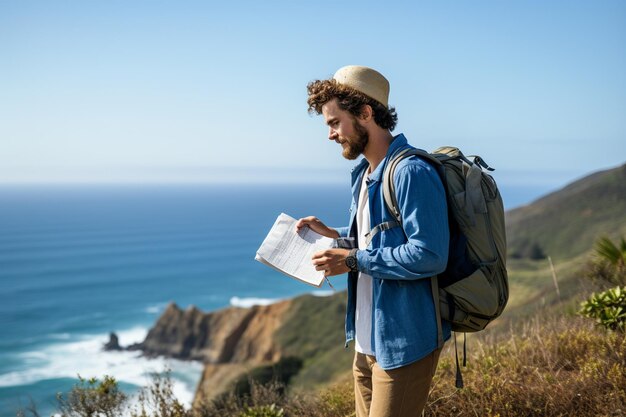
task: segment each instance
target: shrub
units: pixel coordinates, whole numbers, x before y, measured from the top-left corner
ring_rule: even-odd
[[[67,395],[61,393],[57,394],[60,414],[63,417],[115,417],[120,415],[127,397],[119,388],[117,381],[113,377],[107,376],[101,381],[95,378],[85,379],[78,375],[79,383],[75,385]]]
[[[270,404],[272,405],[266,406],[245,407],[243,411],[240,416],[243,417],[284,417],[284,410],[281,408],[277,408],[275,404]]]
[[[279,412],[284,405],[288,401],[285,392],[285,386],[275,380],[267,383],[262,384],[251,378],[248,394],[238,395],[235,391],[222,395],[210,401],[201,401],[192,412],[193,417],[242,417],[242,415],[248,417],[256,414],[243,414],[247,413]],[[273,411],[268,411],[274,406]]]
[[[515,248],[511,248],[511,252],[510,257],[516,259],[522,259],[541,260],[547,257],[543,249],[539,243],[526,240],[523,240],[517,244]]]
[[[541,260],[546,258],[546,256],[543,250],[539,244],[535,243],[533,243],[533,245],[529,248],[528,252],[527,257],[533,260]]]
[[[286,394],[284,386],[274,381],[268,384],[261,384],[253,381],[250,395],[239,397],[233,394],[222,396],[216,399],[199,405],[193,411],[193,417],[272,417],[276,416],[287,417],[343,417],[354,415],[354,402],[352,382],[332,385],[319,392],[310,392],[304,395],[296,393]]]
[[[151,383],[148,387],[142,388],[138,396],[138,405],[133,408],[130,412],[130,417],[186,417],[189,415],[187,410],[175,397],[173,391],[173,383],[170,376],[171,372],[168,368],[163,374],[159,373],[152,373]]]
[[[626,241],[622,238],[619,245],[614,244],[608,237],[603,237],[596,241],[595,248],[595,255],[588,264],[587,268],[586,275],[593,280],[602,281],[613,285],[626,286]]]
[[[615,330],[626,331],[626,288],[616,287],[598,294],[594,294],[587,300],[581,303],[581,308],[579,314],[596,320],[597,324],[611,330]]]
[[[303,363],[302,359],[290,356],[281,359],[277,362],[271,365],[263,366],[253,369],[250,373],[239,378],[234,384],[234,395],[242,397],[250,394],[253,382],[259,385],[266,385],[272,382],[278,383],[276,387],[281,389],[288,385],[291,379],[299,372],[302,367]]]

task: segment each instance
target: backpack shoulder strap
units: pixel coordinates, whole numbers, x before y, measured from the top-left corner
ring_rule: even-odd
[[[383,194],[386,205],[389,211],[400,225],[402,224],[401,215],[398,205],[393,178],[398,164],[405,158],[415,155],[424,159],[436,166],[440,166],[441,162],[437,157],[425,151],[414,148],[405,148],[392,155],[390,160],[386,165],[383,174]]]
[[[366,244],[369,245],[374,236],[379,233],[397,227],[402,226],[401,214],[399,210],[393,179],[397,165],[404,159],[414,155],[418,156],[428,161],[436,166],[440,166],[442,163],[438,157],[427,152],[416,148],[405,148],[397,151],[391,155],[385,165],[383,173],[383,195],[387,209],[392,215],[395,220],[384,222],[375,226],[366,235]]]

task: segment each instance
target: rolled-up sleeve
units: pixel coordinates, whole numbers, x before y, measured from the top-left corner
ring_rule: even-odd
[[[346,238],[344,237],[348,237],[349,229],[348,231],[349,227],[347,226],[343,227],[333,227],[334,231],[335,229],[339,235],[339,237]]]
[[[447,263],[449,242],[449,233],[445,192],[441,181],[435,169],[422,160],[413,160],[408,163],[399,165],[394,177],[397,199],[407,240],[397,245],[358,251],[357,258],[359,269],[375,278],[408,280],[430,277],[444,271]]]

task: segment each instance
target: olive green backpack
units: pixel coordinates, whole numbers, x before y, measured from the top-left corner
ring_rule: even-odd
[[[451,323],[451,330],[457,332],[473,332],[480,331],[501,314],[508,300],[508,279],[506,267],[506,244],[503,201],[494,180],[486,171],[492,171],[479,156],[467,157],[456,147],[442,147],[429,154],[422,150],[411,148],[402,149],[390,157],[383,174],[383,191],[386,205],[395,220],[378,225],[370,231],[369,240],[378,232],[403,225],[398,207],[393,179],[396,167],[402,159],[415,155],[426,160],[436,167],[444,186],[447,198],[451,233],[450,255],[446,272],[431,280],[439,328],[439,345],[443,345],[441,317]],[[463,386],[459,371],[457,385]],[[459,253],[463,256],[452,256]]]

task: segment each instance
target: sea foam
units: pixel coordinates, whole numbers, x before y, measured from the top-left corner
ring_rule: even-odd
[[[314,290],[316,291],[312,291],[311,294],[318,297],[326,297],[331,296],[337,292],[333,290]]]
[[[20,363],[26,365],[17,370],[0,375],[0,387],[8,387],[32,384],[44,380],[59,378],[75,378],[79,375],[85,378],[95,377],[101,379],[106,375],[114,377],[117,381],[133,385],[138,388],[148,386],[154,373],[160,373],[170,368],[174,394],[179,401],[189,406],[193,400],[196,386],[204,366],[198,362],[189,362],[165,358],[143,358],[140,352],[116,351],[103,351],[102,347],[108,340],[109,334],[85,335],[68,342],[52,344],[40,350],[20,353],[14,358]],[[142,341],[147,333],[147,329],[138,327],[119,332],[118,337],[122,346]]]
[[[147,307],[146,307],[144,311],[149,314],[156,314],[160,313],[164,310],[167,305],[166,303],[159,303],[157,304],[151,305]]]
[[[281,299],[261,298],[249,297],[241,298],[236,296],[232,296],[230,300],[230,305],[236,307],[249,308],[253,306],[261,305],[262,306],[266,306],[281,301]]]

